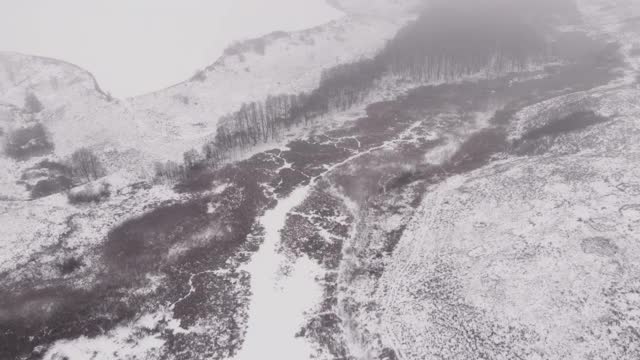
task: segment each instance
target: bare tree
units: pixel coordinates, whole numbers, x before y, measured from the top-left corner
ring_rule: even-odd
[[[156,180],[169,183],[174,183],[185,179],[185,167],[176,163],[172,161],[168,161],[165,163],[157,162],[154,164],[155,172],[155,176]]]
[[[197,167],[201,162],[201,159],[199,154],[195,149],[191,149],[183,154],[184,165],[186,169],[193,169]]]
[[[88,182],[97,179],[106,175],[106,172],[99,159],[92,151],[86,148],[80,148],[73,153],[71,157],[71,166],[74,175],[84,181]]]

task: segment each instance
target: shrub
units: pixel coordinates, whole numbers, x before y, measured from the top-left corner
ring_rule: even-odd
[[[37,113],[41,112],[44,108],[42,104],[38,98],[32,93],[27,93],[25,97],[24,108],[26,112],[31,113]]]
[[[41,169],[49,171],[49,173],[53,173],[70,177],[72,176],[72,170],[65,164],[54,161],[46,159],[37,164],[33,169]]]
[[[92,183],[73,190],[68,193],[68,198],[69,202],[73,204],[92,203],[97,203],[109,198],[111,193],[109,184],[105,182],[101,182],[103,183],[95,184]]]
[[[203,70],[199,70],[194,73],[195,74],[191,77],[191,81],[195,81],[204,82],[207,78],[206,72]]]
[[[75,257],[70,257],[62,262],[62,263],[58,265],[58,268],[63,275],[67,275],[72,273],[83,266],[84,266],[84,262],[82,260]]]
[[[183,154],[183,157],[184,165],[187,170],[191,170],[197,168],[202,162],[202,160],[199,153],[195,149],[191,149]]]
[[[171,161],[168,161],[165,163],[156,162],[154,165],[155,175],[155,180],[162,182],[175,183],[184,180],[186,174],[185,167],[176,163]]]
[[[31,191],[31,197],[34,199],[43,197],[58,193],[70,189],[72,186],[72,180],[64,176],[56,176],[58,177],[46,179],[38,181]]]
[[[17,129],[9,133],[6,140],[4,148],[5,152],[8,156],[18,160],[25,160],[37,156],[41,156],[51,152],[54,148],[54,145],[50,141],[45,127],[41,124],[36,124],[36,125],[29,127]]]
[[[74,175],[82,181],[90,182],[106,175],[106,172],[99,159],[92,151],[86,148],[82,148],[75,151],[71,156],[71,167]]]

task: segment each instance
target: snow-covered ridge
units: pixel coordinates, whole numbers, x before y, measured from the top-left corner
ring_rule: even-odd
[[[73,64],[63,61],[44,57],[27,55],[13,52],[6,52],[0,51],[0,103],[23,107],[24,93],[28,91],[51,95],[50,97],[43,96],[40,100],[46,105],[50,103],[54,105],[66,100],[58,93],[63,91],[63,95],[70,95],[71,91],[82,91],[86,96],[90,90],[107,99],[108,95],[103,92],[94,76],[89,72]]]

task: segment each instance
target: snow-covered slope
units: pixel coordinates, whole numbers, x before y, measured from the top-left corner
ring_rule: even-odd
[[[387,4],[380,2],[372,6],[365,6],[367,12],[355,11],[362,5],[344,1],[335,2],[346,13],[342,18],[308,30],[289,33],[279,32],[232,45],[214,64],[200,71],[191,79],[166,89],[129,99],[114,99],[99,88],[98,83],[90,73],[71,64],[56,60],[0,51],[0,126],[7,132],[34,123],[42,123],[50,135],[54,148],[50,157],[63,159],[80,147],[93,147],[111,171],[124,170],[143,177],[148,175],[154,161],[181,160],[184,152],[190,149],[199,149],[204,142],[215,134],[219,118],[237,109],[245,102],[265,100],[266,96],[285,93],[292,94],[312,90],[317,86],[322,71],[335,65],[372,56],[413,16],[415,0],[404,0]],[[35,163],[39,159],[17,164],[3,157],[0,164],[8,175],[3,191],[3,196],[24,197],[19,187],[14,186],[22,171]],[[34,94],[44,107],[41,112],[34,114],[24,111],[25,99],[28,94]]]
[[[291,33],[274,33],[261,38],[240,43],[228,48],[223,56],[211,66],[197,73],[193,79],[161,91],[128,100],[138,122],[151,129],[163,129],[163,135],[173,136],[173,143],[181,143],[183,150],[200,143],[203,138],[214,132],[219,118],[238,109],[242,103],[263,100],[269,95],[284,94],[295,94],[312,90],[318,85],[322,71],[335,65],[369,57],[375,54],[409,18],[410,12],[402,14],[385,12],[383,8],[372,14],[348,14],[342,18],[309,30]]]
[[[580,1],[591,35],[619,41],[627,62],[623,72],[615,81],[597,88],[561,96],[527,107],[516,113],[506,129],[507,137],[518,147],[518,140],[530,134],[545,134],[518,156],[501,155],[489,165],[474,171],[453,176],[428,188],[406,227],[374,293],[380,310],[377,321],[382,338],[401,359],[445,358],[450,359],[488,358],[563,359],[637,359],[640,355],[638,332],[640,325],[639,231],[640,175],[639,117],[637,74],[637,51],[632,51],[640,34],[637,24],[638,5],[630,1]],[[608,120],[583,129],[555,128],[554,120],[578,110],[593,111]]]
[[[40,121],[50,130],[58,153],[65,155],[81,144],[94,145],[117,135],[117,129],[125,124],[118,123],[117,118],[108,122],[96,118],[95,114],[101,112],[116,113],[117,107],[110,100],[109,96],[101,91],[96,81],[90,73],[71,64],[56,60],[13,53],[0,52],[0,104],[12,107],[18,111],[11,115],[13,121],[19,116]],[[42,104],[43,110],[35,114],[20,114],[20,109],[24,109],[26,94],[34,94]],[[11,125],[20,126],[22,121],[15,121]]]
[[[0,98],[4,104],[10,104],[23,108],[26,92],[32,92],[40,94],[39,100],[46,106],[57,106],[69,104],[77,98],[92,96],[106,96],[100,89],[96,81],[91,74],[76,66],[62,61],[40,57],[30,56],[7,52],[2,52],[0,58]]]
[[[637,100],[640,96],[638,90],[618,90],[586,94],[581,99],[615,120],[578,133],[560,136],[544,155],[509,159],[466,175],[457,176],[429,190],[408,226],[390,263],[377,295],[385,310],[381,320],[387,338],[397,339],[396,350],[406,358],[415,359],[442,356],[452,359],[474,358],[482,354],[490,358],[584,359],[588,357],[630,359],[640,357],[636,329],[640,328],[639,267],[638,227],[640,194],[638,166],[640,159]],[[555,103],[556,109],[570,105],[561,101]]]
[[[366,13],[350,13],[352,6],[343,0],[340,5],[347,12],[342,18],[309,30],[290,33],[277,33],[231,46],[214,64],[198,72],[194,78],[164,90],[122,101],[112,100],[101,91],[91,74],[70,64],[53,60],[11,53],[0,53],[0,102],[22,107],[26,92],[34,93],[46,107],[40,116],[51,131],[56,147],[56,153],[63,156],[79,146],[111,145],[121,151],[136,149],[155,158],[180,158],[182,153],[192,147],[199,147],[205,138],[215,132],[218,118],[236,109],[244,102],[262,100],[271,94],[296,93],[313,89],[318,83],[322,70],[337,64],[371,56],[409,19],[410,11],[401,12],[397,3],[386,6],[378,4]]]

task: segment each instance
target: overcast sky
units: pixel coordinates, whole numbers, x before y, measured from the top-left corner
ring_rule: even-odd
[[[307,28],[339,17],[340,13],[321,0],[0,0],[0,49],[61,59],[86,68],[94,74],[103,88],[118,97],[132,96],[160,89],[188,78],[198,69],[213,63],[227,45],[234,40],[256,37],[277,30],[294,30]]]

